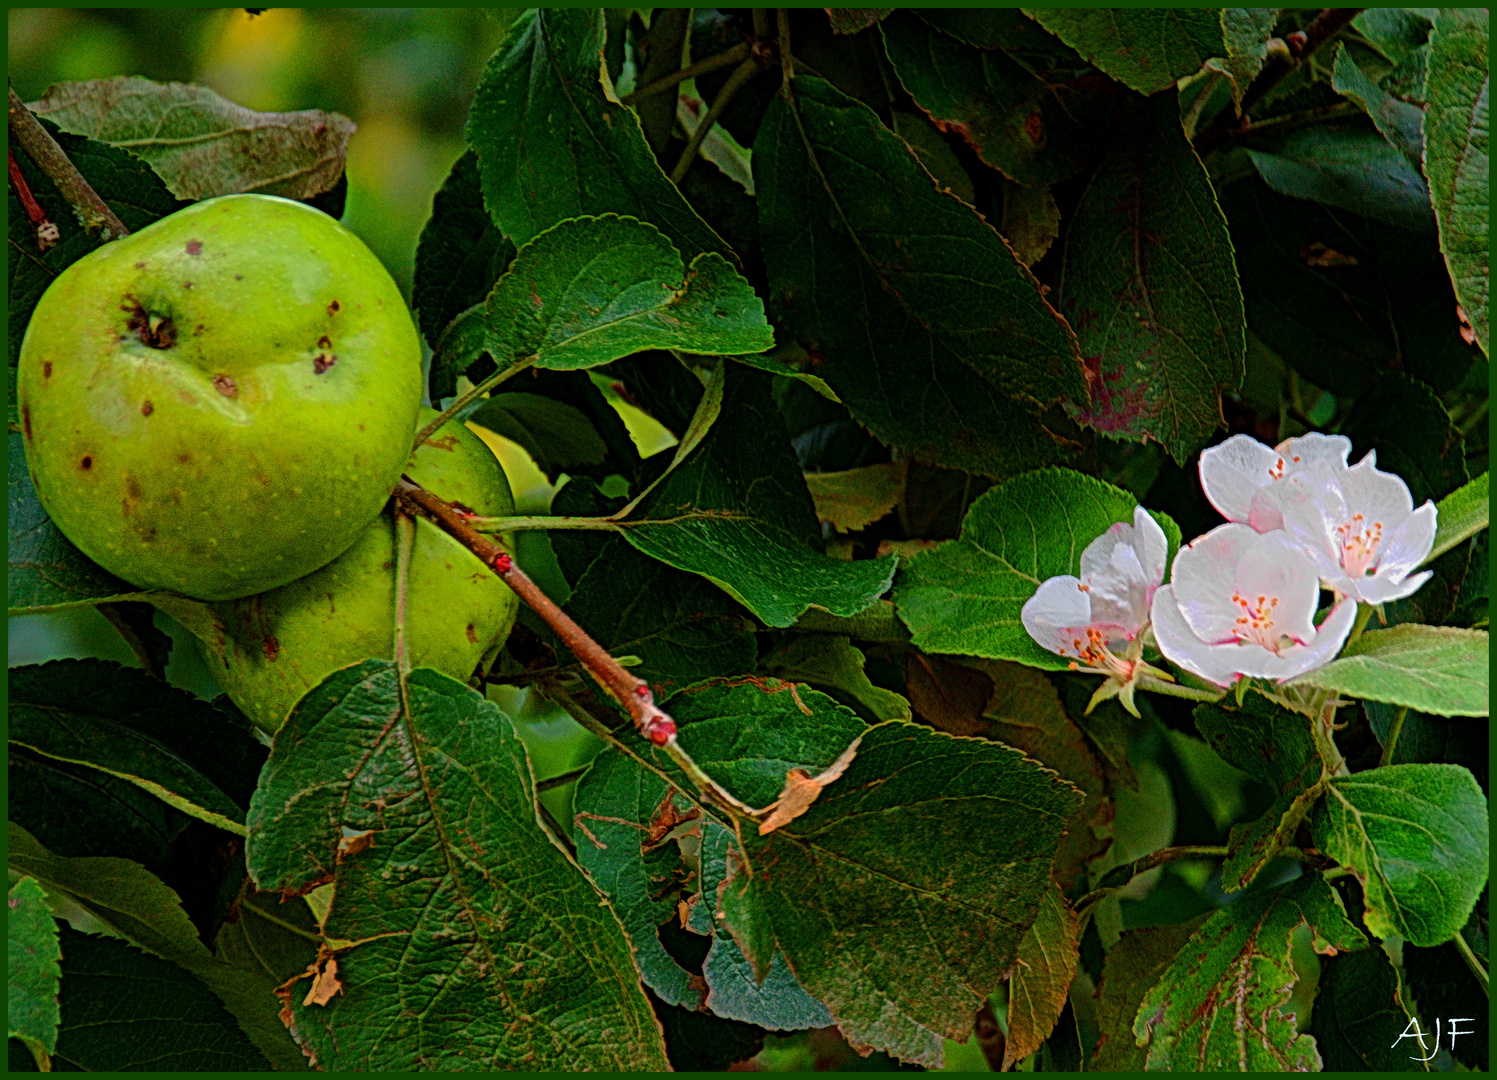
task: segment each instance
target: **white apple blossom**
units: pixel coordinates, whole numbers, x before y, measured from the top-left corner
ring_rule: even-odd
[[[1399,476],[1375,469],[1375,452],[1369,452],[1355,467],[1335,471],[1322,465],[1299,471],[1277,487],[1270,496],[1282,516],[1285,531],[1307,551],[1323,583],[1343,595],[1368,604],[1381,604],[1411,595],[1431,577],[1432,572],[1412,573],[1431,552],[1436,530],[1438,512],[1432,500],[1415,509],[1409,489]]]
[[[1312,432],[1271,447],[1245,434],[1235,435],[1216,446],[1202,451],[1199,462],[1199,474],[1204,493],[1213,506],[1229,521],[1249,524],[1260,533],[1282,528],[1283,520],[1272,495],[1280,482],[1301,470],[1323,466],[1333,472],[1345,470],[1352,445],[1346,437]]]
[[[1151,605],[1165,574],[1168,546],[1164,532],[1143,507],[1136,507],[1133,524],[1116,523],[1087,546],[1081,556],[1081,576],[1065,575],[1048,578],[1022,608],[1021,620],[1027,632],[1041,646],[1064,657],[1072,658],[1071,668],[1110,676],[1094,701],[1121,694],[1131,712],[1134,678],[1148,667],[1142,663],[1143,630],[1148,624]],[[1148,669],[1152,674],[1169,678],[1163,673]]]
[[[1313,622],[1319,595],[1319,574],[1303,547],[1282,530],[1261,534],[1245,524],[1228,522],[1183,547],[1174,561],[1171,584],[1156,591],[1151,611],[1154,636],[1165,658],[1218,685],[1229,686],[1240,676],[1271,678],[1282,681],[1326,664],[1338,653],[1355,620],[1357,604],[1344,600],[1336,604],[1318,629]]]

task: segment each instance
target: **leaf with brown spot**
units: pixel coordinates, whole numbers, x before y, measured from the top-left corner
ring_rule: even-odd
[[[336,958],[325,946],[321,946],[318,957],[309,970],[312,975],[312,984],[302,1002],[303,1006],[325,1006],[334,996],[343,992],[342,983],[337,979],[338,962]]]
[[[908,461],[900,461],[862,467],[843,471],[805,474],[805,479],[820,520],[831,523],[841,533],[863,529],[881,519],[891,512],[904,496]]]
[[[1099,989],[1096,1021],[1100,1036],[1088,1067],[1092,1072],[1142,1072],[1146,1055],[1135,1043],[1132,1025],[1144,996],[1175,958],[1206,916],[1202,916],[1187,923],[1124,931],[1116,944],[1107,951]]]
[[[780,796],[771,806],[772,812],[759,826],[759,835],[766,835],[804,814],[817,799],[824,788],[842,775],[855,757],[861,739],[855,739],[830,767],[813,777],[806,769],[793,768],[788,771],[784,788]]]
[[[1008,1016],[1008,1036],[1004,1051],[1004,1070],[1038,1050],[1053,1030],[1066,1003],[1079,961],[1080,923],[1058,886],[1054,882],[1042,898],[1035,920],[1020,942],[1014,971],[1011,977]]]
[[[993,679],[972,667],[910,649],[906,659],[906,691],[913,707],[925,721],[938,729],[954,735],[971,736],[987,734],[992,726],[982,715],[993,693]]]

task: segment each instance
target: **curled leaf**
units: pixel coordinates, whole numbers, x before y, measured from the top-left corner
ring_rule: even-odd
[[[822,789],[842,775],[855,757],[861,738],[853,741],[841,755],[825,770],[814,777],[802,768],[793,768],[788,771],[784,788],[780,796],[769,808],[771,813],[759,826],[759,835],[767,835],[805,813],[821,794]]]

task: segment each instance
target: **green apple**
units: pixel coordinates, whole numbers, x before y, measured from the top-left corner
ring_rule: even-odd
[[[226,643],[222,655],[205,643],[201,651],[226,693],[255,723],[273,734],[299,699],[333,671],[369,658],[393,658],[396,586],[396,539],[393,515],[387,510],[372,523],[351,549],[326,566],[294,582],[263,594],[214,605],[225,623]],[[418,519],[409,575],[407,629],[409,659],[413,667],[430,667],[463,681],[494,657],[511,631],[519,600],[506,584],[463,546],[429,521]],[[405,472],[423,487],[484,517],[513,514],[513,502],[506,476],[488,447],[462,424],[449,422],[411,456]],[[425,408],[419,420],[423,425],[438,414]],[[508,549],[508,538],[495,538]]]
[[[244,597],[304,576],[347,550],[381,511],[407,458],[422,385],[420,342],[398,288],[378,260],[355,235],[326,214],[294,201],[259,195],[236,195],[202,201],[82,257],[56,278],[37,304],[20,349],[17,393],[28,464],[40,501],[62,532],[101,566],[142,589],[166,589],[209,601]]]

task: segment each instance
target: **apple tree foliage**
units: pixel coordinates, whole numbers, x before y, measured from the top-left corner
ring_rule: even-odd
[[[87,561],[50,522],[31,489],[14,410],[9,445],[9,608],[12,616],[98,605],[141,659],[138,669],[86,658],[11,669],[9,682],[10,1062],[12,1069],[719,1069],[799,1030],[834,1028],[855,1051],[926,1068],[968,1063],[1059,1069],[1407,1069],[1397,1036],[1461,1014],[1485,1018],[1488,952],[1487,19],[1485,9],[921,9],[538,9],[519,16],[477,83],[459,156],[419,237],[412,310],[431,353],[427,390],[436,408],[493,379],[463,415],[521,445],[559,489],[518,556],[585,632],[652,685],[697,767],[742,805],[783,808],[770,821],[745,817],[641,736],[545,621],[524,615],[496,663],[464,682],[377,656],[335,672],[304,697],[271,742],[223,698],[208,702],[170,684],[160,612],[210,642],[220,630],[200,603],[131,586]],[[1240,678],[1230,692],[1185,675],[1143,686],[1132,715],[1027,635],[1019,612],[1045,578],[1077,573],[1085,546],[1145,505],[1176,549],[1219,523],[1196,477],[1200,451],[1238,433],[1272,444],[1311,431],[1340,434],[1439,508],[1429,582],[1411,596],[1365,611],[1341,657],[1286,684]],[[130,79],[59,86],[31,106],[80,172],[132,230],[214,194],[268,190],[341,214],[344,117],[248,112],[203,89]],[[100,242],[19,148],[14,165],[61,237],[43,251],[13,182],[9,205],[9,362],[49,281]],[[607,739],[581,770],[536,777],[504,684],[552,699]],[[677,445],[642,458],[612,403],[623,400],[661,423]],[[1487,1067],[1485,1021],[1441,1049],[1469,1068]]]

